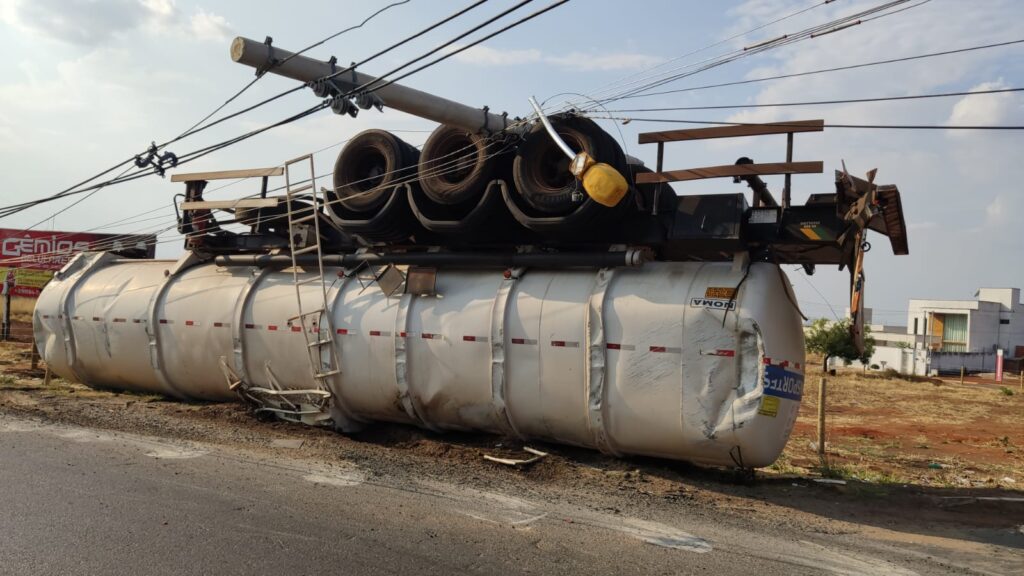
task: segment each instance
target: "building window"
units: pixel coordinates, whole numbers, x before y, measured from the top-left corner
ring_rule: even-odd
[[[916,335],[918,334],[918,318],[914,318],[913,330],[913,334]]]
[[[1002,325],[1007,325],[1010,323],[1009,319],[1000,319],[999,323]]]

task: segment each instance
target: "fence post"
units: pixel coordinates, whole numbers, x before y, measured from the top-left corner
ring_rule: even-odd
[[[960,384],[963,385],[964,383],[965,372],[965,368],[962,364],[960,374]]]
[[[825,415],[826,393],[826,379],[822,376],[819,381],[818,394],[818,417],[817,434],[818,438],[817,449],[818,455],[823,466],[825,459]]]
[[[10,315],[11,297],[10,290],[4,290],[3,299],[2,322],[2,326],[0,326],[0,340],[6,341],[10,339],[11,326],[10,325]]]

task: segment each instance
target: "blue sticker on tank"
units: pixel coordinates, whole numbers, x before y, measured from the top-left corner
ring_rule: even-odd
[[[804,381],[803,375],[798,373],[787,371],[783,367],[774,365],[769,365],[765,367],[764,388],[764,394],[799,401],[802,396]]]

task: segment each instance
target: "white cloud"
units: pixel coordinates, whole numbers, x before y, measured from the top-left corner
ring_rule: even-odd
[[[183,16],[173,0],[0,0],[0,20],[26,35],[89,48],[107,45],[117,38],[136,30],[143,30],[150,33],[219,41],[229,36],[231,28],[224,17],[200,8],[188,19]]]
[[[456,55],[454,59],[470,64],[490,66],[517,65],[536,63],[542,63],[554,66],[582,71],[641,70],[657,64],[663,61],[662,57],[632,52],[622,52],[600,53],[576,51],[563,55],[546,55],[538,49],[514,49],[506,50],[483,46],[474,46]]]
[[[158,19],[164,19],[169,20],[177,17],[177,9],[174,0],[139,0],[140,4],[148,9],[152,16]]]
[[[1020,283],[1020,273],[998,266],[1000,257],[1024,250],[1024,239],[1011,222],[1024,208],[1007,175],[1019,161],[1019,135],[994,132],[828,129],[822,134],[797,135],[795,153],[797,160],[825,160],[825,175],[794,177],[794,201],[803,202],[808,193],[828,189],[832,171],[844,158],[851,172],[859,175],[869,168],[879,168],[878,182],[898,184],[909,229],[910,256],[892,257],[884,242],[876,242],[869,261],[869,305],[896,309],[929,285],[942,287],[936,298],[970,292],[979,284]],[[949,6],[934,2],[840,32],[774,49],[744,60],[745,79],[800,72],[991,43],[993,38],[1015,38],[1021,13],[1021,3],[1011,0],[992,0],[949,15]],[[992,89],[1006,86],[998,77],[1018,77],[1014,51],[996,49],[755,84],[744,87],[695,93],[703,98],[699,103],[715,104],[714,99],[758,104]],[[835,124],[1024,124],[1024,114],[1019,93],[927,100],[806,107],[748,109],[731,115],[690,113],[689,118],[754,122],[820,118]],[[865,0],[853,0],[829,4],[733,41],[733,48],[819,24],[878,4]],[[732,12],[740,22],[719,37],[726,38],[810,5],[804,0],[750,0]],[[761,161],[781,161],[782,149],[776,137],[710,142],[708,150],[725,150]],[[843,301],[847,288],[847,275],[824,268],[812,279],[831,301]],[[945,274],[940,262],[956,263],[958,275]],[[775,191],[781,185],[779,177],[767,179]],[[798,297],[811,295],[797,282]],[[734,69],[732,64],[722,67],[723,74]],[[673,105],[667,97],[659,105]]]
[[[191,18],[190,26],[193,35],[199,39],[204,40],[214,40],[218,41],[228,39],[231,35],[231,29],[229,24],[224,17],[200,8]]]
[[[1001,93],[997,94],[985,94],[974,96],[965,96],[956,102],[946,124],[953,125],[997,125],[1005,123],[1016,117],[1024,116],[1024,108],[1019,97],[1012,93]],[[981,83],[971,88],[969,92],[1004,89],[1010,87],[1000,79],[996,81]]]
[[[545,58],[547,62],[568,68],[585,71],[602,70],[642,70],[663,62],[663,58],[651,55],[626,52],[599,54],[579,52],[572,52],[564,56],[553,56]]]
[[[140,25],[148,16],[148,8],[136,0],[105,0],[101,2],[86,0],[25,0],[11,3],[5,13],[10,22],[30,34],[77,45],[93,46],[105,43],[115,36]]]
[[[997,195],[986,208],[986,223],[989,225],[999,225],[1008,222],[1010,216],[1006,199],[1001,195]]]
[[[536,49],[514,50],[501,50],[481,45],[477,45],[457,54],[454,58],[459,61],[472,64],[491,66],[496,65],[516,65],[537,62],[542,59],[542,52]]]

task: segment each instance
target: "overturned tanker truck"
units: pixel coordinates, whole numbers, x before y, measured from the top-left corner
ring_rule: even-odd
[[[383,130],[367,130],[349,141],[336,160],[331,185],[321,188],[309,155],[275,168],[173,175],[187,187],[178,218],[187,253],[176,261],[135,261],[104,253],[82,254],[57,274],[38,300],[34,321],[36,344],[54,373],[89,385],[214,401],[242,400],[282,419],[352,431],[374,421],[404,422],[434,430],[471,430],[592,447],[616,455],[638,454],[744,468],[766,466],[777,458],[789,437],[802,396],[805,365],[801,314],[782,264],[849,268],[855,337],[859,338],[868,229],[889,237],[894,254],[909,253],[898,188],[836,172],[835,190],[811,195],[802,206],[791,203],[791,174],[823,172],[822,162],[792,162],[793,133],[822,131],[822,120],[642,133],[639,142],[658,145],[654,171],[625,155],[617,142],[589,119],[573,112],[515,120],[388,82],[259,42],[238,37],[230,48],[234,61],[306,83],[338,113],[354,115],[371,107],[399,109],[440,123],[420,150]],[[787,135],[787,163],[757,164],[743,157],[736,164],[668,171],[661,164],[666,142],[765,134]],[[726,176],[748,185],[753,194],[676,195],[668,183]],[[202,192],[210,179],[261,177],[260,194],[236,200],[205,200]],[[786,174],[779,202],[759,176]],[[281,195],[268,190],[268,178],[284,175]]]

